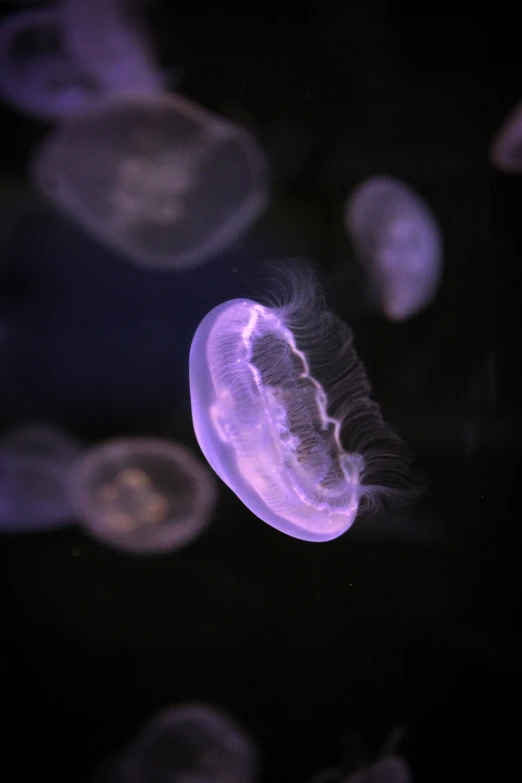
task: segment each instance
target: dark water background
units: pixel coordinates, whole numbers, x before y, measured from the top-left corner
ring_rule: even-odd
[[[6,334],[0,348],[0,425],[45,418],[63,426],[89,443],[120,434],[162,434],[197,448],[190,419],[187,376],[188,348],[199,319],[216,303],[252,292],[267,257],[297,254],[317,263],[333,308],[350,322],[385,416],[411,444],[430,487],[420,503],[396,525],[404,532],[387,536],[365,532],[363,520],[337,541],[319,545],[292,540],[260,522],[222,485],[214,525],[191,547],[163,558],[138,560],[105,548],[73,526],[45,535],[4,536],[0,539],[2,768],[16,770],[15,780],[87,781],[91,769],[164,705],[195,699],[217,703],[235,715],[260,745],[263,781],[298,781],[338,761],[342,732],[355,729],[376,749],[394,723],[406,724],[405,754],[418,781],[476,780],[491,768],[499,781],[516,765],[519,736],[517,716],[520,657],[519,521],[522,424],[520,405],[520,292],[522,179],[494,172],[486,157],[492,135],[521,94],[521,65],[514,22],[497,6],[470,14],[462,6],[314,2],[300,9],[251,3],[242,10],[228,0],[218,5],[151,3],[148,11],[164,65],[184,69],[183,93],[251,128],[268,151],[273,179],[273,203],[255,231],[238,247],[193,272],[180,275],[142,271],[101,246],[30,193],[24,166],[48,129],[1,108],[2,309]],[[418,317],[398,326],[358,306],[357,280],[337,271],[354,263],[342,226],[342,206],[348,192],[365,177],[383,173],[403,178],[424,196],[439,219],[445,244],[445,277],[436,303]]]

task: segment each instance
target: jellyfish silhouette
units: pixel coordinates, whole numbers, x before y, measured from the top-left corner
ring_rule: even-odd
[[[58,5],[50,8],[22,11],[7,17],[0,26],[0,96],[12,107],[28,116],[49,121],[54,121],[83,109],[97,99],[101,93],[100,85],[75,60],[64,44],[64,16],[62,7]]]
[[[44,423],[34,423],[14,429],[4,434],[0,442],[0,530],[16,533],[49,530],[71,523],[72,509],[69,492],[69,475],[71,464],[81,451],[81,444],[60,429]]]
[[[435,297],[439,287],[442,268],[442,243],[439,229],[429,208],[415,192],[398,180],[387,177],[377,177],[366,180],[358,186],[347,201],[345,208],[345,225],[359,259],[366,269],[377,290],[384,313],[391,321],[402,321],[411,317],[427,307]]]
[[[410,455],[401,440],[383,420],[378,406],[372,399],[368,377],[357,356],[349,328],[328,310],[311,272],[292,266],[287,270],[284,294],[269,307],[248,299],[231,300],[213,309],[203,320],[194,335],[190,353],[190,388],[194,428],[201,448],[212,468],[256,516],[282,532],[307,541],[326,541],[338,537],[352,525],[359,510],[376,509],[384,499],[397,505],[413,498],[416,492],[410,471]]]
[[[410,768],[407,762],[399,755],[398,751],[404,735],[404,727],[396,726],[387,738],[381,750],[377,759],[373,758],[361,736],[350,731],[344,733],[344,750],[341,764],[337,767],[333,767],[313,776],[308,783],[412,783],[412,777]]]
[[[75,511],[81,522],[94,537],[116,549],[138,555],[162,554],[185,546],[202,533],[210,521],[216,498],[216,490],[212,475],[188,448],[164,439],[154,438],[121,438],[104,442],[87,450],[74,465],[70,478],[70,490]]]
[[[265,159],[253,137],[245,130],[176,95],[139,93],[119,96],[96,104],[86,111],[63,122],[49,138],[33,162],[32,173],[35,183],[54,203],[77,220],[98,239],[109,244],[139,265],[178,270],[194,266],[223,250],[251,225],[264,207],[267,196]]]
[[[390,756],[379,760],[367,766],[361,768],[347,776],[342,775],[339,770],[328,770],[312,778],[308,783],[412,783],[413,780],[410,769],[406,762],[402,758],[395,756]]]
[[[230,716],[210,705],[191,703],[163,710],[154,716],[141,730],[129,746],[104,766],[95,778],[98,783],[109,781],[116,783],[163,783],[167,781],[199,783],[254,783],[257,763],[257,753],[252,741]]]
[[[137,0],[63,0],[64,40],[75,61],[106,91],[112,94],[129,91],[155,92],[163,89],[164,79],[159,69],[154,50],[154,44],[139,10]]]
[[[512,174],[518,174],[522,173],[522,101],[510,112],[497,132],[491,145],[490,154],[490,159],[493,166],[504,172]]]

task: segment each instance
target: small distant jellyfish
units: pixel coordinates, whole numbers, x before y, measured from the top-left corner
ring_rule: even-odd
[[[343,776],[339,770],[328,770],[314,777],[308,783],[413,783],[413,779],[408,764],[400,757],[391,756],[374,762],[370,765],[360,769],[347,776]]]
[[[194,429],[201,449],[215,472],[254,514],[273,527],[295,538],[317,542],[335,539],[351,527],[359,511],[375,509],[383,499],[399,504],[414,497],[409,453],[399,437],[383,421],[378,405],[371,399],[369,380],[356,354],[349,328],[328,310],[312,274],[293,267],[287,272],[286,296],[269,307],[247,299],[231,300],[213,309],[200,323],[190,349],[190,389]]]
[[[51,8],[23,11],[9,16],[0,24],[0,95],[4,101],[17,110],[34,118],[50,121],[54,121],[82,110],[98,98],[101,92],[100,86],[80,67],[66,50],[63,41],[63,13],[60,5]]]
[[[329,769],[312,777],[308,783],[412,783],[412,775],[408,763],[397,752],[397,745],[402,735],[402,729],[396,734],[397,729],[394,729],[381,753],[378,759],[370,760],[368,752],[364,748],[364,744],[358,747],[364,753],[356,753],[355,757],[348,756],[339,767]]]
[[[122,438],[105,442],[88,450],[79,459],[73,468],[70,483],[73,506],[80,520],[94,537],[114,548],[136,555],[158,555],[184,547],[204,531],[210,520],[216,500],[216,490],[212,475],[187,447],[159,438]]]
[[[50,425],[37,423],[13,429],[0,439],[0,531],[16,533],[44,531],[70,524],[72,513],[69,491],[69,474],[72,461],[76,459],[81,449],[80,444],[66,433]]]
[[[494,138],[490,150],[490,158],[492,165],[501,171],[512,174],[518,174],[522,173],[522,101],[510,112]]]
[[[435,218],[420,196],[399,180],[387,177],[377,177],[366,180],[358,186],[347,201],[345,209],[345,225],[358,257],[367,270],[376,287],[384,313],[392,321],[404,321],[426,308],[433,300],[439,288],[442,270],[442,241]]]
[[[357,771],[351,775],[346,779],[345,783],[412,783],[413,780],[409,766],[403,759],[397,756],[390,756],[377,761],[368,767]]]
[[[164,269],[179,270],[192,267],[223,251],[245,231],[260,214],[267,201],[266,165],[264,156],[251,135],[245,130],[176,95],[138,93],[133,95],[117,96],[65,121],[50,137],[38,154],[32,166],[33,179],[42,192],[101,241],[107,243],[139,265]]]
[[[63,0],[64,28],[64,39],[71,54],[87,73],[110,94],[128,91],[154,92],[163,90],[164,79],[159,70],[155,55],[153,42],[140,15],[137,0]]]
[[[130,745],[95,777],[95,781],[113,781],[117,783],[201,783],[253,783],[256,777],[257,755],[253,742],[231,717],[209,705],[194,703],[163,710],[149,721]]]

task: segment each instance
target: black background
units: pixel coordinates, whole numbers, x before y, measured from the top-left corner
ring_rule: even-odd
[[[318,265],[332,307],[350,323],[385,416],[410,443],[430,487],[417,507],[395,523],[406,532],[387,535],[361,520],[345,536],[327,544],[311,544],[287,538],[254,518],[223,484],[215,520],[204,536],[184,550],[160,558],[136,559],[103,547],[74,526],[44,534],[0,538],[2,767],[16,771],[13,780],[87,781],[91,770],[163,706],[197,698],[229,709],[260,746],[262,781],[299,781],[339,761],[342,732],[358,731],[375,752],[395,723],[407,726],[404,752],[418,781],[473,780],[490,768],[498,781],[516,766],[518,686],[520,665],[518,551],[521,442],[519,334],[522,178],[494,172],[487,159],[491,137],[522,92],[517,26],[500,4],[470,13],[465,7],[381,2],[237,5],[227,0],[218,4],[150,2],[147,11],[164,68],[182,68],[181,92],[254,130],[269,156],[272,176],[272,204],[249,238],[217,259],[183,276],[139,269],[100,245],[39,200],[27,181],[26,164],[49,128],[1,107],[2,310],[5,335],[0,347],[0,425],[47,418],[91,444],[112,435],[142,433],[172,437],[197,449],[190,418],[187,378],[188,348],[199,319],[216,303],[252,291],[266,257],[303,254]],[[355,184],[374,173],[399,176],[423,194],[439,219],[445,246],[444,282],[433,306],[404,324],[394,325],[359,306],[352,250],[342,228],[342,203]]]

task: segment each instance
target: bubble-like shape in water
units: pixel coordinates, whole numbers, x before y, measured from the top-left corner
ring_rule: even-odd
[[[139,265],[177,270],[194,266],[222,251],[250,226],[264,208],[267,198],[266,166],[264,156],[254,139],[247,131],[178,96],[165,93],[154,95],[125,95],[97,104],[88,111],[68,119],[52,134],[36,157],[32,167],[34,181],[53,202],[76,219],[98,239],[111,245]]]
[[[162,438],[120,438],[104,442],[87,450],[75,464],[70,480],[70,487],[74,508],[84,526],[95,537],[114,548],[137,555],[161,554],[184,547],[204,531],[210,520],[216,500],[216,488],[212,475],[187,447]]]
[[[202,321],[193,339],[190,354],[190,388],[194,428],[202,450],[213,469],[255,515],[283,533],[308,541],[328,541],[341,535],[352,525],[359,510],[375,508],[383,498],[398,503],[411,499],[413,493],[409,473],[410,456],[401,440],[383,421],[378,405],[372,400],[369,380],[356,354],[349,328],[329,312],[311,274],[293,267],[287,273],[287,296],[269,307],[247,299],[231,300],[213,309]]]
[[[63,39],[64,15],[61,6],[23,11],[10,16],[0,25],[0,96],[16,110],[35,118],[53,121],[77,112],[88,106],[101,95],[100,86],[90,77],[89,73],[81,68],[64,46]]]
[[[493,166],[501,171],[512,174],[518,174],[522,173],[522,101],[510,112],[495,135],[490,150],[490,160]]]
[[[190,703],[162,710],[148,722],[124,751],[107,764],[95,779],[101,783],[106,780],[121,783],[163,783],[170,781],[177,783],[253,783],[256,775],[257,753],[253,742],[229,715],[207,704]]]
[[[63,0],[64,30],[64,40],[75,59],[90,76],[107,91],[113,94],[126,91],[156,92],[162,90],[164,80],[159,70],[151,37],[146,29],[135,0]]]
[[[442,272],[442,242],[440,232],[433,214],[418,194],[401,181],[390,177],[374,177],[365,181],[355,189],[346,202],[345,211],[345,227],[352,241],[358,258],[366,268],[378,291],[384,313],[391,321],[404,321],[426,308],[434,298],[438,290]]]
[[[72,510],[69,492],[69,474],[72,461],[80,454],[81,447],[78,442],[56,427],[41,422],[16,428],[3,435],[0,444],[0,530],[15,533],[45,531],[71,523]]]

